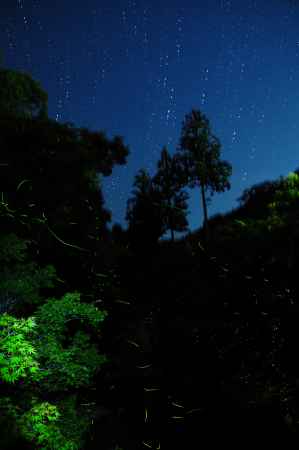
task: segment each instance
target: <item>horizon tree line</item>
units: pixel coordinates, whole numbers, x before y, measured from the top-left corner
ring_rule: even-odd
[[[116,136],[110,141],[104,133],[76,127],[72,124],[58,124],[48,117],[48,96],[41,86],[26,73],[0,68],[0,113],[8,133],[10,146],[17,150],[21,140],[24,145],[34,140],[34,149],[19,155],[17,164],[10,162],[10,156],[5,149],[2,156],[6,166],[4,177],[9,192],[12,187],[11,169],[22,182],[23,167],[31,167],[30,171],[24,179],[29,178],[22,188],[30,195],[35,179],[44,189],[45,197],[50,182],[52,186],[51,197],[46,200],[56,211],[59,204],[59,215],[65,216],[68,211],[76,212],[77,230],[83,218],[81,213],[85,210],[85,216],[91,215],[86,208],[96,217],[89,217],[89,223],[93,222],[93,227],[89,227],[91,233],[96,230],[101,231],[105,236],[105,224],[111,220],[110,212],[105,210],[101,187],[98,183],[98,174],[106,176],[111,174],[113,165],[125,165],[129,150],[121,136]],[[202,112],[193,108],[183,122],[178,150],[172,156],[164,145],[153,177],[144,169],[140,169],[134,180],[132,196],[128,201],[126,216],[129,240],[139,242],[144,239],[150,244],[154,243],[169,230],[173,242],[175,232],[187,231],[188,226],[187,216],[189,195],[184,188],[199,187],[204,217],[204,230],[206,245],[209,239],[207,200],[207,193],[222,192],[230,188],[229,178],[232,172],[231,166],[228,162],[220,160],[221,141],[212,134],[209,121]],[[50,172],[62,179],[65,186],[64,192],[69,197],[62,199],[61,192],[53,196],[56,183]],[[76,185],[71,180],[75,175],[80,190],[75,197]],[[101,210],[99,217],[95,212],[97,208]],[[75,199],[75,203],[70,199],[68,193]]]
[[[171,156],[166,146],[162,148],[160,158],[157,164],[157,170],[152,178],[145,169],[140,169],[135,177],[133,186],[132,197],[128,200],[126,216],[129,237],[134,236],[135,244],[138,246],[142,237],[147,239],[150,244],[155,242],[169,230],[171,234],[171,241],[174,242],[174,232],[182,232],[187,230],[188,224],[187,218],[188,210],[187,201],[190,195],[185,191],[186,187],[192,188],[199,187],[204,216],[204,236],[205,246],[207,246],[210,238],[209,233],[207,204],[208,203],[207,194],[210,193],[212,197],[215,192],[223,192],[231,187],[229,179],[233,170],[229,162],[220,160],[220,153],[221,145],[219,139],[212,134],[209,120],[200,110],[192,109],[191,113],[187,114],[183,122],[178,150]]]

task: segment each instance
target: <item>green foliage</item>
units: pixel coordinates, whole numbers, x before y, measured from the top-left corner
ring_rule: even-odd
[[[10,427],[12,434],[21,436],[25,439],[33,444],[34,448],[41,450],[78,450],[84,448],[84,438],[89,426],[90,420],[88,416],[83,411],[79,411],[76,404],[76,395],[70,395],[60,401],[53,403],[42,401],[36,396],[32,396],[30,400],[27,400],[25,408],[18,406],[8,397],[0,397],[0,411],[1,425],[5,416],[6,422]],[[10,440],[13,438],[11,434]]]
[[[299,210],[299,175],[291,172],[286,178],[280,177],[279,181],[275,182],[266,182],[255,186],[245,192],[241,198],[242,204],[240,208],[240,216],[242,219],[233,220],[230,224],[230,231],[227,227],[221,228],[220,233],[222,238],[227,230],[227,240],[233,242],[239,241],[241,249],[243,247],[243,254],[268,255],[273,252],[280,248],[280,253],[279,260],[284,262],[287,257],[288,268],[293,267],[295,260],[295,254],[296,240],[298,236]],[[254,210],[254,214],[250,213]]]
[[[299,204],[299,175],[291,171],[288,176],[281,180],[281,186],[275,194],[273,201],[269,206],[270,212],[279,214],[277,213],[283,214],[291,212],[291,208],[296,207],[298,208]]]
[[[70,337],[69,342],[65,343],[67,337],[67,323],[74,321],[80,325],[89,325],[94,329],[102,322],[107,315],[106,311],[100,311],[94,306],[80,303],[80,293],[68,293],[61,300],[49,299],[47,303],[38,308],[34,317],[18,319],[5,313],[0,316],[0,378],[7,383],[14,383],[22,379],[24,385],[28,387],[33,386],[38,387],[37,392],[58,392],[71,390],[89,385],[92,377],[106,360],[105,355],[99,355],[95,345],[91,343],[89,334],[79,329]],[[33,443],[39,448],[45,450],[55,449],[75,450],[82,448],[83,436],[89,425],[88,415],[78,412],[75,395],[61,399],[57,404],[51,404],[40,400],[33,395],[32,399],[33,405],[29,410],[8,398],[3,398],[0,403],[0,409],[15,420],[25,438]],[[31,395],[29,390],[25,395]]]
[[[48,288],[54,287],[53,280],[57,279],[55,267],[49,265],[44,268],[39,268],[36,263],[31,262],[24,265],[20,264],[14,266],[13,272],[10,268],[4,268],[0,273],[0,293],[9,293],[10,296],[15,296],[21,299],[23,303],[32,304],[37,304],[41,302],[41,298],[39,294],[39,289],[47,287]]]
[[[51,299],[44,305],[38,308],[35,315],[38,326],[35,341],[39,360],[47,373],[47,378],[42,381],[46,389],[50,391],[68,390],[72,388],[77,388],[90,384],[92,377],[103,363],[107,361],[105,355],[99,355],[95,345],[91,343],[89,335],[79,329],[74,335],[70,343],[64,344],[67,337],[67,323],[88,324],[95,329],[105,318],[108,312],[104,311],[100,311],[95,307],[91,305],[80,303],[80,293],[68,293],[61,300]]]
[[[47,117],[47,96],[29,75],[0,69],[0,120],[1,174],[0,213],[1,226],[0,245],[0,314],[0,341],[0,380],[3,389],[9,393],[6,397],[0,396],[0,427],[6,422],[16,427],[12,434],[22,433],[32,444],[32,448],[51,450],[75,450],[83,447],[83,438],[95,411],[81,407],[80,398],[92,382],[92,378],[107,359],[98,350],[99,328],[107,313],[85,303],[80,303],[80,293],[65,294],[64,298],[43,300],[41,289],[53,287],[57,278],[55,266],[63,278],[64,273],[59,266],[59,262],[71,273],[70,285],[74,285],[76,269],[85,284],[83,268],[94,275],[96,255],[107,224],[111,215],[105,208],[98,175],[110,176],[114,164],[125,164],[128,150],[120,136],[109,139],[104,133],[75,127],[71,124],[60,124]],[[85,244],[89,244],[89,254],[76,259],[74,250],[85,248]],[[15,317],[8,311],[13,304]],[[17,318],[23,315],[28,318]]]
[[[20,238],[15,233],[11,233],[0,236],[0,261],[1,265],[0,274],[0,312],[10,300],[15,303],[21,300],[21,303],[29,305],[41,303],[41,298],[38,291],[42,288],[49,288],[54,287],[54,282],[57,278],[56,272],[55,268],[51,265],[41,268],[34,262],[28,260],[27,247],[31,240]]]
[[[5,313],[0,316],[0,376],[2,380],[9,383],[13,383],[19,379],[30,376],[32,380],[35,380],[39,368],[39,364],[36,357],[36,351],[30,339],[30,336],[36,326],[36,323],[33,317],[26,319],[17,319]]]
[[[84,434],[87,430],[89,423],[88,417],[82,411],[78,412],[76,405],[76,395],[71,395],[56,404],[52,404],[48,402],[40,402],[35,397],[32,402],[32,407],[21,416],[17,420],[21,433],[27,440],[32,442],[41,450],[78,450],[82,448],[84,443],[83,439]]]
[[[234,224],[232,227],[238,235],[240,239],[244,240],[245,239],[264,239],[265,235],[278,227],[281,223],[278,217],[273,217],[266,219],[244,219],[241,221],[235,219]],[[232,230],[231,238],[235,237],[234,236],[234,232]]]
[[[250,193],[249,191],[243,195],[243,201],[252,201],[253,196],[260,196],[264,199],[268,198],[268,203],[263,205],[266,212],[261,212],[260,214],[266,217],[257,219],[251,218],[243,219],[243,226],[246,226],[246,231],[252,236],[261,235],[284,228],[287,224],[294,223],[298,217],[299,195],[299,176],[295,173],[291,172],[286,178],[280,178],[279,182],[273,183],[266,182],[256,186]],[[241,221],[235,221],[239,223]]]
[[[58,407],[60,412],[60,416],[57,424],[62,432],[63,436],[71,443],[74,445],[74,450],[78,448],[84,448],[84,436],[90,425],[91,420],[89,414],[85,411],[78,407],[78,399],[76,395],[69,395],[61,401],[58,402]]]
[[[246,189],[239,199],[242,211],[253,220],[257,227],[265,226],[268,231],[279,229],[290,219],[296,217],[296,210],[299,204],[299,179],[298,174],[292,172],[285,178],[281,177],[276,181],[267,181],[253,186],[249,189]],[[244,221],[249,225],[249,220]]]
[[[297,218],[298,217],[299,197],[299,177],[297,173],[292,172],[286,177],[280,179],[279,183],[275,183],[275,184],[267,182],[257,186],[249,192],[250,191],[244,193],[242,198],[243,203],[252,199],[253,195],[257,196],[262,194],[267,193],[268,198],[272,197],[272,199],[266,206],[267,214],[265,218],[257,219],[249,218],[241,220],[235,220],[235,223],[239,224],[242,228],[246,227],[246,232],[250,233],[253,237],[256,233],[260,235],[268,231],[276,230],[285,226],[289,222]]]
[[[242,194],[238,199],[241,209],[244,214],[253,218],[265,218],[267,211],[267,206],[271,201],[272,203],[275,193],[280,186],[280,181],[265,181],[254,185],[249,188],[245,189]]]
[[[50,432],[50,428],[48,425],[52,422],[56,422],[60,415],[57,409],[57,407],[47,402],[43,402],[34,406],[24,414],[22,419],[23,425],[23,431],[26,436],[30,441],[36,438],[38,443],[42,445],[45,440],[48,440]],[[48,424],[45,423],[48,422]]]
[[[79,319],[80,321],[87,320],[93,327],[97,327],[105,318],[107,316],[107,312],[98,310],[95,306],[87,304],[80,303],[80,293],[75,293],[68,293],[64,295],[62,299],[56,299],[52,298],[48,300],[46,304],[38,308],[35,315],[39,326],[43,328],[45,334],[51,334],[55,333],[61,335],[65,329],[65,323],[73,319]]]

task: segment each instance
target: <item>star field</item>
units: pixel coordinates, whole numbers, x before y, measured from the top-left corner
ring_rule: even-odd
[[[298,140],[299,132],[299,3],[286,0],[261,1],[247,0],[174,1],[170,2],[105,0],[87,0],[83,2],[36,0],[1,0],[0,41],[6,67],[29,72],[35,79],[39,80],[49,95],[49,115],[56,120],[107,132],[108,136],[122,135],[131,149],[126,167],[115,168],[112,176],[103,180],[103,189],[107,207],[112,210],[112,221],[124,224],[126,202],[130,195],[134,176],[140,168],[147,168],[152,174],[164,144],[173,153],[177,148],[183,118],[193,107],[201,109],[209,118],[212,130],[222,143],[221,158],[232,163],[231,190],[214,196],[209,207],[209,215],[227,211],[237,206],[236,200],[245,188],[262,181],[278,178],[299,166]],[[203,222],[199,191],[193,190],[191,194],[189,224],[191,229],[197,228]]]

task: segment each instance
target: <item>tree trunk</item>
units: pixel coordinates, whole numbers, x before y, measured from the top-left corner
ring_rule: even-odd
[[[207,210],[207,206],[206,201],[204,188],[203,184],[200,185],[201,189],[201,192],[203,208],[204,216],[204,233],[205,247],[207,247],[209,242],[209,234],[208,221]]]

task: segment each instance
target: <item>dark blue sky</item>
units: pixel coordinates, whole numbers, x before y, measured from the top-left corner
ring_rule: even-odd
[[[49,94],[49,114],[57,120],[108,132],[108,136],[122,135],[131,149],[127,166],[114,169],[114,174],[103,182],[106,204],[112,211],[112,222],[124,223],[126,204],[136,172],[143,167],[153,173],[163,145],[167,145],[170,152],[174,152],[178,144],[182,121],[192,107],[202,110],[210,120],[212,130],[222,143],[221,157],[232,164],[231,190],[214,196],[209,207],[209,215],[230,210],[238,205],[237,200],[245,188],[260,182],[284,176],[299,166],[299,2],[288,0],[219,0],[173,1],[69,0],[1,0],[0,21],[0,41],[6,67],[29,72],[38,80]],[[203,217],[199,190],[193,189],[189,205],[189,225],[192,230],[202,224]]]

